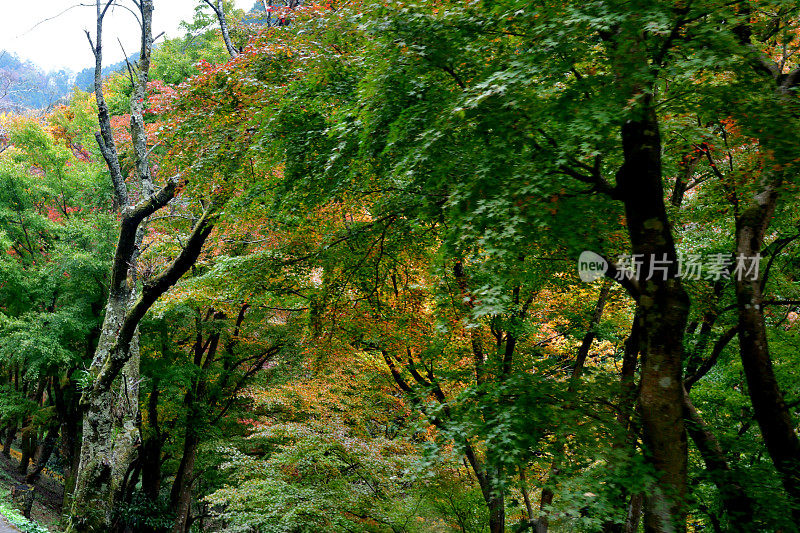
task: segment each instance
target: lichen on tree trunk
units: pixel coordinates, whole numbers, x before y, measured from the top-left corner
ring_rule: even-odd
[[[95,57],[95,91],[100,129],[96,137],[114,186],[115,200],[121,211],[119,234],[112,266],[109,295],[104,322],[81,401],[83,412],[83,435],[77,477],[73,493],[68,532],[114,531],[114,512],[124,495],[127,476],[140,444],[138,401],[139,391],[139,356],[138,325],[152,305],[184,275],[198,259],[202,249],[231,193],[228,187],[221,186],[216,189],[177,257],[160,273],[141,283],[137,275],[137,265],[148,218],[171,201],[186,182],[181,173],[169,178],[160,189],[156,189],[149,165],[149,150],[143,117],[153,40],[152,31],[153,0],[142,0],[137,3],[142,29],[142,43],[138,65],[129,67],[134,85],[131,98],[131,130],[135,159],[134,171],[143,197],[135,201],[128,193],[111,129],[109,112],[102,92],[102,37],[103,19],[115,0],[96,0],[97,32],[95,42],[87,32]]]
[[[70,531],[106,531],[113,522],[113,513],[123,493],[123,481],[129,466],[133,460],[140,437],[136,421],[138,417],[139,367],[138,335],[131,344],[127,354],[129,358],[122,370],[115,387],[99,393],[85,395],[83,433],[78,474],[72,500]],[[90,372],[94,375],[116,347],[117,335],[129,306],[128,302],[135,296],[135,292],[127,286],[123,292],[110,298],[102,333]]]

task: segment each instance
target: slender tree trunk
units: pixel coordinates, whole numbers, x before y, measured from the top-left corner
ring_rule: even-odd
[[[547,509],[552,503],[554,496],[553,491],[546,487],[542,489],[540,501],[540,513],[542,513],[536,524],[536,533],[547,533],[549,528],[549,518]],[[549,479],[553,479],[558,472],[555,461],[551,466],[548,476]]]
[[[185,403],[187,410],[186,429],[182,459],[170,495],[171,508],[176,511],[176,519],[173,525],[173,533],[182,533],[188,530],[195,475],[195,466],[198,447],[200,443],[200,430],[207,422],[203,417],[199,403],[205,401],[207,385],[207,373],[216,358],[220,337],[219,332],[212,333],[206,349],[203,339],[203,322],[199,315],[196,320],[197,336],[194,348],[194,363],[201,370],[195,382],[190,385],[185,397]],[[214,313],[214,320],[226,318],[223,313]],[[240,320],[244,318],[241,312]]]
[[[47,433],[39,448],[37,455],[36,463],[32,471],[26,476],[26,483],[31,484],[35,482],[39,477],[42,471],[45,467],[53,452],[58,438],[59,429],[57,425],[54,425],[49,428]]]
[[[760,272],[755,276],[735,275],[735,289],[737,298],[740,354],[754,413],[768,452],[792,504],[791,512],[795,523],[800,523],[800,442],[795,431],[796,426],[776,378],[770,356],[763,310],[764,281]],[[788,74],[783,74],[783,67],[768,56],[759,54],[753,40],[753,19],[750,15],[753,9],[749,4],[742,4],[743,17],[733,32],[746,51],[745,57],[750,57],[750,65],[759,76],[770,78],[774,85],[777,106],[772,110],[771,120],[776,124],[793,120],[796,115],[796,92],[800,78],[800,70],[795,69]],[[775,170],[771,172],[764,170],[760,192],[736,220],[736,249],[739,260],[753,261],[753,267],[763,246],[765,235],[776,209],[784,171]],[[765,154],[769,154],[773,138],[773,131],[767,128],[761,140]],[[794,162],[774,161],[768,164],[786,168]]]
[[[735,281],[738,311],[740,354],[754,412],[768,452],[782,480],[783,485],[793,504],[792,514],[796,522],[800,523],[800,442],[795,431],[795,423],[786,404],[783,393],[777,381],[770,356],[762,304],[763,300],[761,276],[737,275]],[[737,222],[737,255],[746,261],[760,253],[765,233],[776,206],[777,194],[773,186],[767,186],[756,199],[756,204],[744,212]]]
[[[16,437],[17,429],[17,425],[15,424],[10,426],[7,432],[4,440],[2,453],[6,458],[10,458],[10,453],[13,442]]]
[[[486,468],[477,457],[471,446],[467,442],[467,447],[466,451],[467,459],[476,475],[485,502],[489,511],[489,529],[490,533],[505,533],[505,502],[503,493],[497,490],[497,481],[496,472],[491,468]]]
[[[641,320],[643,320],[638,305],[632,323],[630,333],[624,344],[623,359],[620,375],[621,392],[620,405],[617,414],[617,420],[622,428],[630,434],[629,430],[634,411],[637,395],[637,388],[635,380],[635,373],[639,362],[642,340],[641,336],[642,328]]]
[[[174,482],[170,497],[171,503],[171,507],[176,513],[176,519],[173,526],[172,533],[185,533],[189,517],[193,493],[192,486],[195,475],[195,465],[199,441],[199,437],[191,427],[187,427],[187,432],[184,442],[183,456]]]
[[[623,533],[636,533],[638,532],[644,501],[644,494],[638,493],[631,496],[623,529]]]
[[[687,391],[684,397],[684,404],[688,432],[703,457],[707,470],[717,487],[727,513],[730,524],[736,524],[737,528],[749,531],[756,531],[753,522],[753,503],[744,490],[734,477],[725,455],[718,441],[702,419],[693,404]]]
[[[620,396],[620,403],[616,415],[617,421],[625,435],[624,440],[614,444],[617,449],[629,448],[636,454],[636,436],[632,422],[637,394],[635,379],[635,373],[638,365],[641,346],[641,314],[637,306],[632,323],[630,333],[624,344],[623,358],[620,376],[621,391]],[[627,490],[623,490],[619,500],[626,510],[626,519],[622,523],[608,522],[603,525],[603,533],[637,533],[644,497],[643,493],[629,494]],[[630,522],[632,530],[627,529]]]
[[[495,466],[497,463],[489,457],[487,468],[486,484],[490,491],[487,503],[490,514],[489,524],[491,533],[505,533],[505,521],[506,517],[505,510],[505,496],[502,490],[499,482],[501,475],[499,468]]]
[[[609,296],[611,284],[607,279],[603,284],[587,330],[576,355],[576,359],[571,376],[568,390],[573,393],[579,381],[592,344],[595,339],[598,326],[602,318],[603,312]],[[549,523],[546,508],[552,504],[554,493],[549,487],[543,487],[540,502],[540,511],[541,515],[536,524],[536,533],[548,533]],[[548,477],[552,480],[558,473],[557,460],[553,460]],[[561,442],[556,445],[561,446]]]
[[[486,504],[489,511],[489,523],[490,533],[503,533],[505,529],[505,499],[501,488],[497,482],[499,478],[492,457],[492,450],[487,450],[485,461],[480,461],[471,446],[467,442],[467,458],[477,477]],[[471,328],[469,332],[475,379],[475,383],[480,387],[491,377],[487,369],[487,354],[480,331],[476,328]],[[465,301],[465,311],[474,309],[474,300],[470,293],[464,266],[461,261],[457,261],[454,266],[453,271],[455,279]],[[502,362],[502,367],[510,370],[513,360],[513,342],[510,347],[511,352]],[[443,394],[439,391],[441,403],[444,399]]]
[[[79,416],[79,411],[77,403],[78,394],[68,374],[64,385],[55,382],[53,389],[54,402],[62,424],[61,429],[61,453],[67,464],[64,485],[64,498],[62,504],[62,512],[66,513],[71,508],[71,496],[73,492],[77,476],[80,454],[80,440],[78,424]],[[67,391],[72,393],[68,396],[64,396]]]
[[[29,417],[23,426],[23,431],[20,438],[21,458],[18,467],[18,473],[26,475],[29,464],[35,453],[37,445],[37,435],[32,425],[32,417]],[[43,397],[47,386],[48,380],[42,377],[38,382],[33,396],[33,400],[37,406],[41,406],[43,401]]]
[[[139,460],[141,464],[142,488],[145,495],[152,501],[156,501],[159,496],[161,484],[161,470],[162,438],[158,418],[159,379],[154,377],[148,403],[148,417],[150,430],[142,445],[142,449],[139,456]]]
[[[520,486],[527,514],[527,520],[531,527],[535,527],[534,509],[530,497],[524,466],[519,467]]]
[[[212,8],[218,20],[224,43],[230,56],[234,58],[238,56],[239,52],[234,45],[231,38],[226,15],[224,11],[223,0],[211,0],[204,0],[204,2]]]

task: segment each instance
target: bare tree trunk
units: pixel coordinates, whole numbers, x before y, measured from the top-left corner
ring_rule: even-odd
[[[138,287],[137,263],[147,218],[169,203],[185,182],[181,175],[172,176],[161,189],[155,191],[148,161],[149,155],[143,117],[153,40],[152,35],[153,0],[142,0],[136,4],[141,16],[142,46],[131,101],[131,132],[135,156],[135,170],[144,197],[135,203],[129,197],[112,134],[109,112],[102,93],[102,38],[103,18],[114,1],[110,0],[104,4],[97,0],[97,42],[92,44],[95,55],[95,80],[100,132],[95,135],[111,175],[117,204],[122,207],[120,229],[112,267],[110,289],[104,322],[90,370],[92,381],[80,400],[84,411],[83,435],[78,473],[72,500],[69,532],[111,531],[113,512],[122,498],[124,486],[140,442],[138,419],[139,359],[138,327],[141,320],[157,299],[173,286],[196,261],[219,216],[220,210],[232,193],[226,186],[218,188],[179,254],[166,269]],[[132,79],[134,67],[129,65]]]
[[[225,45],[231,57],[233,58],[237,57],[240,53],[234,45],[231,39],[226,15],[224,11],[223,0],[217,0],[216,4],[211,0],[203,0],[214,12],[218,20]]]
[[[103,326],[90,370],[94,378],[93,388],[86,392],[81,401],[84,411],[83,433],[78,473],[72,498],[71,519],[68,531],[112,530],[112,514],[122,497],[124,479],[134,458],[140,438],[137,422],[138,415],[139,355],[137,322],[130,327],[126,338],[120,338],[126,325],[129,309],[137,297],[136,262],[143,235],[142,221],[174,196],[174,188],[155,202],[148,162],[148,156],[142,116],[152,45],[152,22],[153,0],[143,0],[139,5],[142,27],[142,48],[131,103],[131,131],[136,157],[136,173],[145,199],[143,204],[132,206],[123,175],[111,129],[109,112],[102,91],[102,74],[103,18],[114,1],[103,4],[96,0],[97,24],[96,43],[92,45],[95,56],[95,93],[98,105],[100,130],[97,139],[114,183],[116,202],[122,210],[122,223],[112,271],[112,281]],[[109,372],[109,360],[116,362],[118,372]],[[97,383],[104,376],[106,381]]]

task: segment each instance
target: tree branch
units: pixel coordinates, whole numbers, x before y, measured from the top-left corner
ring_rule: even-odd
[[[219,22],[222,35],[225,45],[232,59],[235,58],[240,54],[240,51],[236,49],[231,39],[222,0],[218,0],[216,5],[210,0],[203,0],[214,12]]]
[[[222,195],[216,201],[212,201],[193,230],[185,246],[176,259],[162,272],[144,285],[141,295],[128,311],[117,336],[115,345],[99,372],[92,389],[95,394],[108,389],[130,356],[129,347],[140,321],[160,296],[172,287],[191,267],[198,259],[204,244],[218,220],[222,206],[226,203],[228,195]],[[156,206],[151,202],[145,202],[146,205],[137,210],[136,217],[143,219],[143,214]]]

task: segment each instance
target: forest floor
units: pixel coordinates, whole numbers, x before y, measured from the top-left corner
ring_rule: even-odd
[[[61,504],[63,497],[63,488],[59,482],[42,475],[36,485],[34,502],[31,515],[31,519],[37,522],[51,531],[56,532],[61,531]],[[0,454],[0,500],[5,502],[12,503],[11,490],[15,484],[24,483],[24,475],[17,473],[18,461],[13,458],[9,459]],[[4,522],[0,522],[0,533],[19,531],[13,527],[8,528]]]

